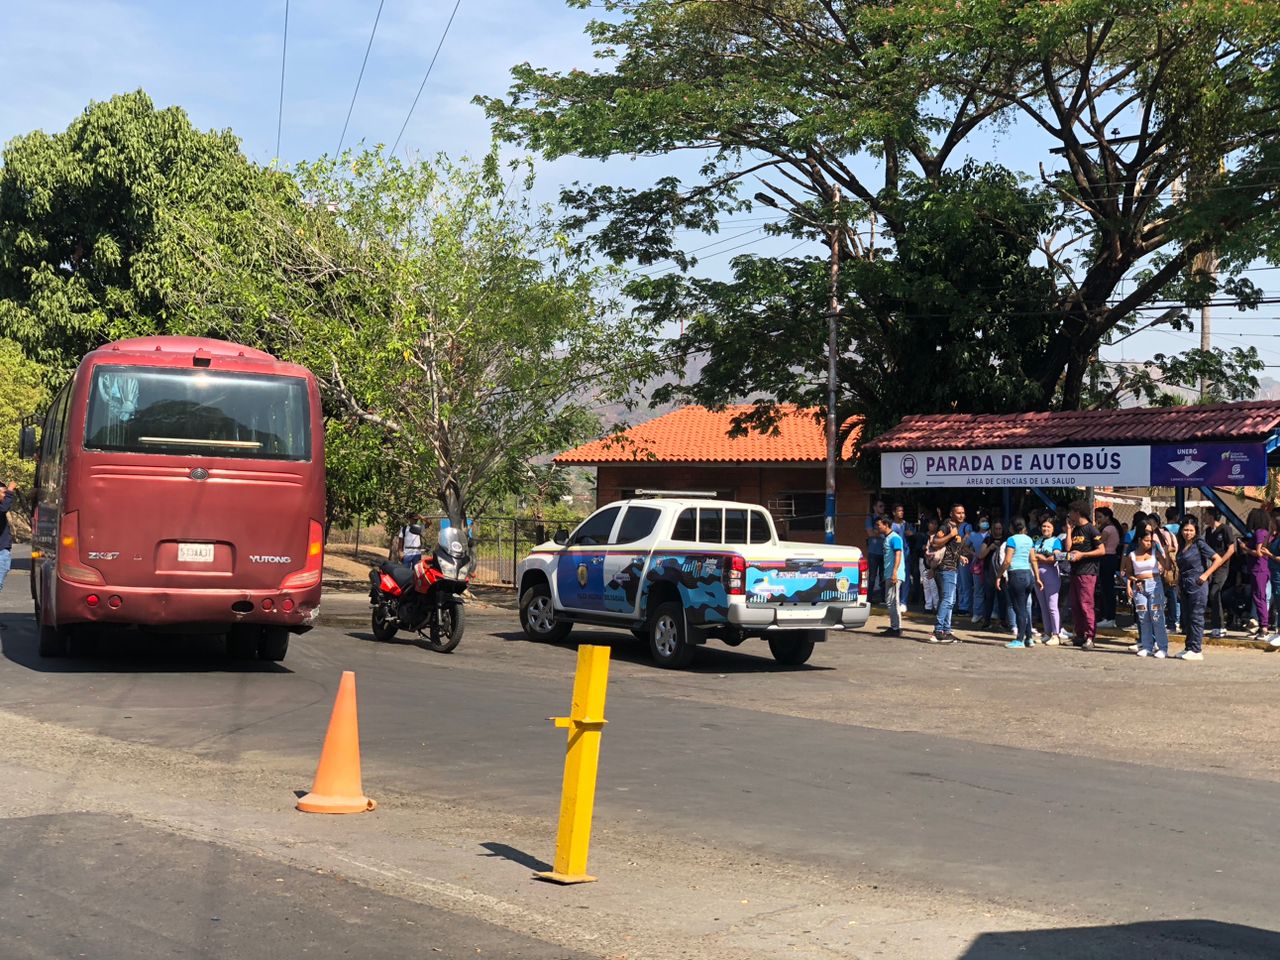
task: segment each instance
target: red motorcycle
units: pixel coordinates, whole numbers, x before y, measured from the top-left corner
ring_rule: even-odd
[[[416,633],[428,649],[444,653],[452,651],[462,639],[465,623],[463,594],[467,589],[474,562],[468,544],[455,527],[442,528],[436,549],[430,554],[406,555],[404,563],[384,562],[379,569],[370,572],[372,616],[372,632],[378,641],[389,641],[401,630]],[[415,532],[421,533],[421,527],[410,527]]]

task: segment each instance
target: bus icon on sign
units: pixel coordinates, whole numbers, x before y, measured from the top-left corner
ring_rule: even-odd
[[[915,456],[910,454],[903,457],[901,464],[901,471],[904,477],[910,479],[915,476],[917,468],[917,462]]]

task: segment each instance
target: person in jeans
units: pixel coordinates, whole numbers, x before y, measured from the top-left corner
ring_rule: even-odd
[[[975,626],[981,626],[984,621],[989,621],[991,606],[991,591],[987,585],[986,571],[988,566],[985,560],[984,545],[990,539],[988,533],[992,526],[986,514],[979,514],[976,529],[972,529],[965,538],[970,556],[967,573],[971,584],[970,601],[971,623]]]
[[[948,644],[958,642],[952,631],[952,615],[956,605],[957,587],[957,574],[964,545],[963,537],[959,530],[959,525],[951,519],[941,526],[931,542],[930,550],[943,550],[942,558],[935,571],[940,597],[934,632],[930,635],[929,642]]]
[[[2,590],[12,565],[12,530],[9,521],[9,512],[14,504],[17,487],[16,481],[11,481],[0,489],[0,590]]]
[[[1111,508],[1103,506],[1096,510],[1097,522],[1105,551],[1099,562],[1099,577],[1097,587],[1097,627],[1116,628],[1116,578],[1120,565],[1120,551],[1122,532]]]
[[[1105,553],[1100,533],[1093,523],[1091,507],[1085,501],[1073,501],[1069,508],[1069,550],[1067,558],[1072,563],[1070,592],[1075,645],[1086,650],[1094,649],[1096,633],[1094,599],[1101,558]]]
[[[1010,649],[1020,649],[1033,646],[1035,642],[1032,636],[1030,609],[1030,597],[1032,589],[1036,586],[1043,590],[1043,583],[1037,571],[1033,540],[1026,534],[1026,523],[1020,516],[1011,521],[1012,534],[1005,542],[996,587],[997,591],[1003,590],[1004,577],[1007,573],[1009,601],[1016,619],[1017,637],[1005,645]]]
[[[972,606],[972,578],[969,572],[970,561],[973,555],[971,547],[967,544],[967,539],[973,532],[973,527],[966,519],[966,508],[962,505],[957,503],[952,505],[949,516],[951,523],[957,530],[962,542],[962,551],[957,563],[957,594],[956,611],[958,615],[967,616],[971,614]]]
[[[1172,505],[1165,509],[1166,524],[1157,533],[1160,546],[1168,550],[1171,556],[1176,556],[1179,549],[1178,543],[1181,524],[1177,507]],[[1180,599],[1178,585],[1171,586],[1165,585],[1166,599],[1165,612],[1167,626],[1170,632],[1178,631],[1181,621]]]
[[[1062,539],[1056,536],[1052,517],[1045,517],[1040,526],[1040,535],[1034,542],[1033,550],[1040,579],[1037,589],[1037,599],[1041,613],[1046,645],[1059,645],[1062,641],[1062,627],[1059,609],[1059,595],[1061,587],[1061,576],[1057,564],[1057,557],[1062,548]]]
[[[1208,593],[1208,584],[1212,577],[1225,562],[1225,558],[1218,556],[1199,535],[1198,522],[1192,515],[1183,519],[1180,531],[1180,549],[1177,557],[1185,634],[1185,647],[1177,659],[1192,661],[1203,661],[1202,644],[1205,611]]]
[[[906,550],[902,536],[894,528],[893,518],[882,514],[877,520],[877,528],[885,543],[884,563],[885,600],[890,626],[883,632],[890,636],[901,636],[901,588],[906,576]]]
[[[1168,633],[1163,611],[1164,597],[1163,574],[1171,561],[1170,555],[1159,548],[1151,528],[1144,523],[1136,528],[1132,551],[1125,556],[1122,567],[1127,593],[1134,611],[1139,633],[1139,641],[1136,652],[1138,656],[1165,659],[1168,654]]]
[[[1006,537],[1003,522],[996,519],[991,526],[990,532],[986,537],[980,552],[973,561],[982,563],[985,610],[987,614],[982,624],[984,629],[997,629],[1006,624],[1011,632],[1016,633],[1014,616],[1006,593],[997,589],[997,584],[1001,577],[1001,564]]]
[[[901,581],[899,602],[901,609],[904,613],[909,602],[913,567],[911,563],[912,552],[911,545],[915,535],[915,526],[906,519],[905,506],[899,502],[893,505],[892,512],[892,530],[899,535],[903,543],[903,560],[904,574]]]
[[[1204,512],[1204,539],[1215,552],[1224,558],[1224,563],[1209,583],[1207,611],[1212,617],[1213,628],[1208,635],[1221,638],[1227,636],[1222,604],[1222,595],[1230,574],[1230,564],[1237,551],[1238,534],[1232,524],[1228,522],[1222,512],[1216,509],[1211,509]],[[1274,573],[1273,576],[1273,600],[1276,595]]]
[[[877,499],[873,505],[872,512],[868,515],[865,525],[867,540],[868,574],[868,600],[874,603],[880,595],[883,585],[884,537],[879,533],[876,521],[879,516],[885,514],[885,505],[882,499]]]

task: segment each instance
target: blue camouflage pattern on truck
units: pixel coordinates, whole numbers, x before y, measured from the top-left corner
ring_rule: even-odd
[[[790,604],[851,603],[859,600],[860,575],[858,566],[841,563],[824,563],[817,561],[807,564],[798,561],[760,563],[748,561],[746,575],[746,592],[748,605],[783,603]]]
[[[648,599],[657,583],[667,582],[676,585],[689,625],[700,626],[727,623],[728,614],[728,596],[725,584],[725,571],[729,562],[726,554],[678,554],[657,554],[645,576],[645,607],[641,612],[642,616],[648,616]]]

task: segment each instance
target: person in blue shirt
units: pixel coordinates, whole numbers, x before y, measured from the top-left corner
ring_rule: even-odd
[[[885,506],[882,499],[877,499],[873,505],[872,512],[868,515],[865,525],[867,540],[867,553],[869,570],[868,577],[868,600],[874,602],[879,594],[882,583],[884,548],[884,536],[878,532],[877,518],[885,513]]]
[[[881,514],[876,520],[877,531],[884,540],[884,555],[883,568],[885,587],[885,600],[888,611],[890,626],[883,631],[887,636],[902,636],[901,623],[900,588],[906,577],[905,557],[906,553],[905,544],[901,535],[893,529],[893,521],[889,516]]]
[[[11,568],[12,530],[9,521],[9,512],[14,504],[17,487],[16,481],[10,481],[6,486],[0,489],[0,589],[3,589],[4,583]]]
[[[1061,589],[1061,575],[1057,564],[1064,548],[1062,538],[1057,536],[1052,518],[1046,517],[1041,524],[1039,537],[1034,541],[1033,550],[1040,580],[1037,590],[1037,600],[1041,613],[1046,645],[1058,645],[1062,643],[1059,597]]]
[[[1012,534],[1005,542],[1000,572],[1007,575],[1010,598],[1017,624],[1017,637],[1006,645],[1013,650],[1033,646],[1035,642],[1032,636],[1029,598],[1034,587],[1043,588],[1034,552],[1034,543],[1026,533],[1026,521],[1021,517],[1015,517],[1011,524]],[[997,590],[1003,589],[1003,576],[996,581]]]
[[[902,538],[904,552],[903,556],[906,572],[901,585],[900,596],[900,606],[905,608],[909,602],[912,584],[915,578],[911,558],[911,544],[916,531],[915,525],[906,520],[905,509],[904,505],[900,502],[893,504],[892,513],[893,524],[891,529]]]
[[[971,529],[965,538],[972,552],[968,573],[971,584],[971,624],[978,625],[990,619],[992,604],[991,591],[987,589],[985,563],[981,558],[984,545],[990,540],[989,533],[991,526],[988,516],[981,513],[978,518],[977,529]]]

